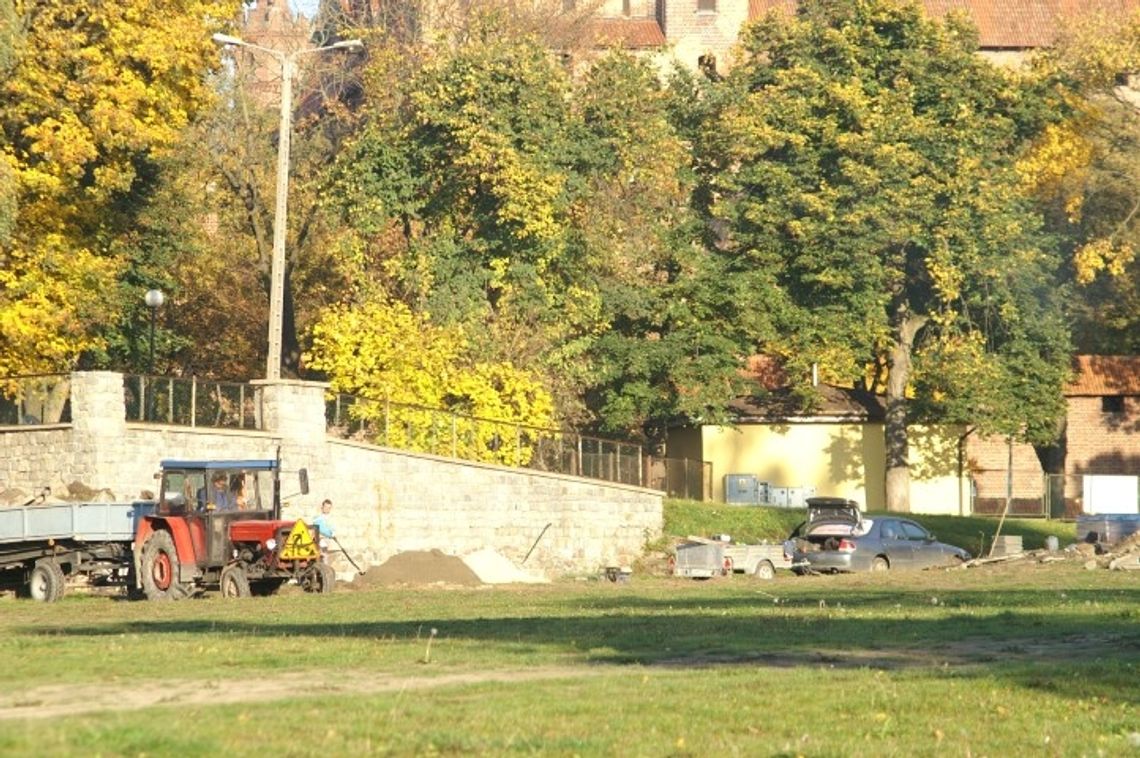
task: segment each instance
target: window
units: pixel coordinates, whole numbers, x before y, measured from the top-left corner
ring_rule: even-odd
[[[902,521],[900,525],[906,538],[910,540],[920,541],[928,539],[930,535],[925,529],[912,522]]]
[[[1124,396],[1103,396],[1101,399],[1102,412],[1108,414],[1119,414],[1124,413]]]
[[[702,12],[715,13],[717,9],[716,0],[697,0],[697,11]]]
[[[622,13],[625,17],[629,17],[631,14],[631,0],[623,0],[622,5]]]

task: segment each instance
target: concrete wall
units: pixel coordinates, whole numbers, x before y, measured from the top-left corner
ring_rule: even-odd
[[[377,565],[398,551],[434,549],[454,555],[489,548],[520,562],[549,524],[525,566],[553,574],[592,572],[605,565],[629,564],[662,529],[662,492],[534,471],[452,460],[328,438],[324,425],[324,384],[286,381],[260,384],[265,431],[229,431],[125,422],[122,375],[108,372],[82,372],[71,375],[72,423],[40,427],[0,427],[0,491],[10,503],[50,485],[55,495],[66,497],[69,487],[76,492],[105,489],[113,500],[130,500],[157,489],[154,474],[163,458],[274,458],[280,448],[283,471],[283,511],[287,517],[314,517],[323,498],[334,500],[333,520],[343,547],[359,561]],[[311,493],[302,497],[293,477],[301,466],[309,470]]]

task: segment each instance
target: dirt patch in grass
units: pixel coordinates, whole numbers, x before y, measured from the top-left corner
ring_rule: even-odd
[[[819,649],[804,651],[763,652],[745,656],[691,655],[661,660],[650,665],[668,668],[693,668],[735,665],[754,665],[781,668],[805,667],[899,669],[941,667],[965,667],[995,663],[1013,663],[1039,661],[1092,660],[1119,654],[1121,649],[1140,644],[1136,639],[1127,639],[1118,635],[1080,635],[1045,639],[1032,638],[995,640],[982,638],[927,645],[923,647],[884,650],[866,649],[845,650]]]
[[[545,667],[521,670],[481,671],[414,677],[384,674],[332,673],[320,671],[291,672],[269,677],[234,680],[197,680],[141,681],[128,684],[50,685],[0,695],[0,721],[15,719],[41,719],[99,712],[132,710],[169,704],[181,707],[273,701],[296,697],[299,693],[332,695],[341,694],[377,694],[489,683],[512,683],[584,677],[602,673],[603,669],[584,667]]]

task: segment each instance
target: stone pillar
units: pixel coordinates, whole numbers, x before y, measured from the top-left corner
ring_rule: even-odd
[[[71,385],[72,449],[72,473],[76,480],[93,489],[114,488],[114,482],[100,480],[110,472],[117,471],[125,450],[126,430],[123,375],[116,372],[99,371],[95,372],[73,372],[70,376]],[[133,496],[137,493],[115,493],[116,497]]]
[[[303,501],[306,506],[323,491],[321,482],[330,475],[325,414],[325,393],[328,383],[288,380],[260,380],[251,383],[261,389],[262,429],[278,438],[281,446],[282,469],[286,472],[294,472],[302,467],[308,469],[315,493],[305,498],[293,498]],[[286,511],[292,510],[289,495],[296,490],[286,475],[283,479],[283,492],[286,496]]]

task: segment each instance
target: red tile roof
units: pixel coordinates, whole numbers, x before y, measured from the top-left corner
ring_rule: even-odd
[[[1140,396],[1140,356],[1118,356],[1078,355],[1073,360],[1074,378],[1066,388],[1064,394],[1068,396]]]
[[[641,49],[663,47],[666,43],[664,33],[655,18],[622,18],[595,18],[591,24],[591,30],[595,43],[601,46],[616,45],[626,49]]]
[[[931,17],[941,18],[953,10],[964,13],[978,29],[980,46],[985,49],[1014,49],[1035,48],[1050,45],[1068,18],[1082,13],[1097,12],[1120,14],[1140,9],[1140,0],[919,0],[920,4]],[[756,19],[771,10],[792,11],[796,0],[750,0],[749,19]]]

